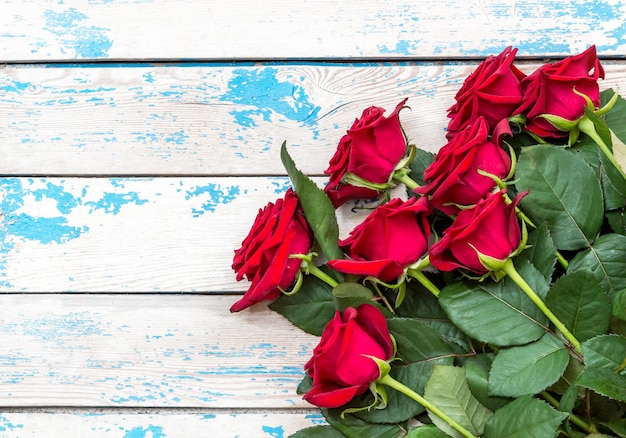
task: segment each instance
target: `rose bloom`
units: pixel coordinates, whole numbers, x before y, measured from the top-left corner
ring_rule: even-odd
[[[360,275],[374,276],[383,281],[390,281],[400,276],[403,272],[404,268],[418,261],[427,251],[430,232],[428,217],[432,210],[426,198],[422,197],[414,197],[406,201],[396,198],[378,207],[350,232],[349,237],[339,242],[340,247],[351,258],[342,260],[331,260],[328,264],[331,268],[344,273]]]
[[[407,152],[407,141],[402,130],[399,119],[399,113],[406,103],[407,98],[398,104],[394,112],[388,117],[383,116],[385,109],[373,106],[364,110],[360,119],[356,119],[352,126],[341,139],[335,154],[331,159],[325,174],[329,175],[329,181],[324,190],[336,208],[348,200],[362,198],[374,198],[380,193],[373,189],[354,186],[344,183],[342,179],[347,173],[351,173],[369,182],[383,184],[388,182],[396,166],[405,156]]]
[[[344,310],[343,314],[336,312],[334,318],[327,325],[322,334],[320,342],[315,348],[312,357],[305,366],[306,373],[313,379],[313,386],[303,397],[306,401],[319,407],[336,408],[349,402],[352,398],[365,392],[370,384],[380,377],[379,366],[369,356],[386,361],[392,358],[394,354],[393,343],[383,314],[371,304],[362,304],[356,309],[351,307]]]
[[[285,194],[284,199],[277,200],[275,204],[269,203],[265,208],[260,210],[248,235],[243,241],[241,248],[235,251],[232,267],[237,273],[236,280],[241,280],[244,276],[252,282],[248,290],[241,299],[230,308],[230,312],[237,312],[263,300],[271,300],[280,296],[281,290],[287,290],[294,282],[299,272],[301,260],[297,258],[288,258],[292,254],[308,254],[312,244],[312,232],[301,212],[298,199],[295,193],[290,188]]]
[[[494,180],[477,172],[478,169],[494,175],[502,179],[509,174],[511,167],[511,160],[508,154],[500,147],[490,141],[488,125],[483,117],[479,117],[473,124],[467,126],[438,151],[434,161],[428,167],[424,173],[425,184],[417,189],[420,194],[429,195],[431,204],[443,212],[450,215],[456,214],[460,210],[456,205],[473,205],[487,195],[496,185]]]
[[[455,96],[456,103],[448,109],[448,116],[450,120],[447,130],[447,138],[450,139],[467,125],[472,124],[480,117],[484,117],[490,132],[502,120],[510,117],[522,101],[522,91],[520,82],[526,75],[513,65],[513,63],[517,50],[508,47],[496,57],[491,56],[484,60],[466,80]]]
[[[479,259],[478,253],[500,260],[505,260],[518,249],[521,241],[521,228],[516,215],[515,207],[525,193],[518,195],[511,204],[507,204],[502,190],[477,203],[474,207],[460,212],[455,219],[450,227],[445,230],[441,239],[431,246],[429,257],[431,264],[441,271],[451,271],[457,268],[466,269],[480,275],[488,272]]]
[[[574,88],[577,92],[588,96],[597,108],[600,104],[598,78],[604,78],[604,70],[596,54],[596,46],[591,46],[584,52],[575,56],[571,56],[553,64],[545,64],[520,82],[524,92],[522,103],[514,113],[527,115],[528,121],[526,129],[537,136],[555,138],[567,136],[567,133],[560,130],[540,116],[544,114],[554,115],[572,121],[576,120],[584,115],[584,108],[586,104],[584,98],[574,93]]]

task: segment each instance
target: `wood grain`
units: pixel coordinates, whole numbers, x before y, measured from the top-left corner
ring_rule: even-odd
[[[51,438],[83,437],[100,438],[181,438],[214,436],[222,438],[235,437],[266,438],[277,438],[286,437],[301,429],[323,424],[324,420],[317,411],[293,410],[289,411],[267,410],[262,413],[226,413],[208,409],[200,413],[195,411],[189,412],[163,411],[126,409],[114,411],[108,410],[90,410],[78,411],[65,409],[58,411],[51,410],[41,413],[3,412],[0,416],[0,430],[3,436],[31,436]]]
[[[449,63],[349,65],[297,64],[234,66],[204,64],[193,66],[164,66],[130,65],[81,67],[77,66],[7,66],[0,69],[0,152],[0,174],[25,175],[285,175],[279,156],[280,145],[286,140],[296,162],[305,173],[321,175],[327,167],[341,137],[367,106],[381,106],[390,113],[404,97],[411,108],[401,111],[401,120],[410,140],[421,148],[435,152],[445,143],[446,109],[453,104],[455,93],[478,63],[459,64]],[[605,62],[606,76],[601,88],[626,88],[626,69],[622,63]],[[520,67],[529,74],[540,64],[521,62]]]
[[[0,254],[0,290],[6,292],[209,292],[244,291],[248,286],[247,280],[237,283],[231,267],[233,254],[248,233],[259,209],[281,197],[290,185],[289,178],[234,177],[154,178],[0,178],[0,235],[2,250]],[[367,210],[351,211],[352,204],[341,208],[337,213],[343,237],[368,214]],[[320,188],[324,181],[317,177],[316,182]]]
[[[99,294],[77,295],[0,295],[0,404],[6,407],[68,406],[99,407],[105,406],[126,407],[297,408],[308,406],[295,391],[304,374],[303,367],[319,339],[304,333],[262,305],[237,314],[230,314],[228,309],[237,297],[229,296],[157,295],[113,295]]]
[[[284,139],[297,165],[321,186],[325,181],[323,174],[341,136],[366,106],[377,105],[390,111],[406,96],[411,109],[401,111],[402,124],[413,143],[434,153],[445,143],[446,112],[461,84],[483,58],[511,45],[519,48],[519,66],[528,73],[547,59],[575,54],[596,43],[608,75],[601,88],[626,88],[626,5],[620,1],[455,0],[427,2],[400,0],[364,0],[357,2],[271,0],[228,2],[220,0],[0,0],[0,436],[155,438],[190,437],[285,437],[299,429],[324,423],[323,417],[295,392],[317,338],[305,334],[262,304],[233,315],[227,310],[247,288],[247,281],[236,282],[231,268],[232,254],[246,235],[259,208],[280,197],[290,185],[277,153]],[[348,205],[337,211],[342,237],[368,213]]]
[[[521,54],[535,57],[574,54],[595,43],[604,55],[623,55],[626,44],[624,39],[626,8],[620,0],[592,2],[586,0],[550,1],[524,0],[448,0],[444,2],[413,2],[405,0],[368,0],[338,3],[334,1],[298,2],[278,0],[231,2],[220,0],[131,0],[112,2],[108,0],[48,2],[32,0],[3,0],[0,4],[0,59],[8,61],[129,60],[172,60],[187,59],[220,60],[248,59],[259,60],[294,59],[397,59],[484,57],[509,45],[520,47]]]

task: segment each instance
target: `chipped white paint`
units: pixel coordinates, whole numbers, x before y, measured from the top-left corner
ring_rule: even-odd
[[[107,59],[115,60],[142,59],[257,59],[348,58],[357,59],[485,56],[510,44],[520,47],[522,54],[528,56],[558,55],[574,53],[595,42],[604,54],[622,56],[626,47],[624,39],[626,7],[621,0],[587,1],[448,0],[444,2],[419,2],[403,0],[363,0],[359,2],[259,0],[228,2],[216,0],[112,0],[47,2],[32,0],[3,0],[0,4],[0,60],[32,61]]]
[[[261,305],[232,316],[227,310],[248,284],[235,282],[230,265],[233,250],[240,244],[259,208],[281,196],[289,185],[277,151],[285,139],[298,166],[323,185],[323,173],[340,137],[365,107],[376,104],[390,110],[406,96],[411,108],[400,115],[412,143],[434,152],[445,142],[446,110],[463,80],[484,56],[497,53],[510,44],[519,48],[520,68],[529,72],[546,58],[576,53],[595,43],[601,56],[618,59],[604,63],[608,76],[602,87],[626,89],[626,5],[619,0],[517,1],[513,0],[424,2],[400,0],[365,0],[357,2],[267,0],[238,2],[211,0],[0,0],[0,64],[0,102],[0,301],[0,407],[0,434],[4,437],[43,436],[82,436],[110,438],[235,437],[285,437],[301,428],[323,423],[323,418],[294,392],[316,341]],[[343,235],[365,215],[342,209],[338,217]]]
[[[32,436],[50,438],[85,437],[152,438],[187,438],[197,436],[268,438],[284,438],[302,428],[314,426],[325,423],[318,412],[298,410],[287,413],[276,410],[267,410],[263,413],[224,413],[208,410],[204,413],[194,414],[183,414],[166,411],[158,414],[130,413],[123,411],[96,410],[96,413],[4,413],[0,414],[0,431],[3,436]],[[227,431],[233,431],[231,436]]]
[[[287,177],[123,178],[23,178],[0,178],[1,243],[0,256],[0,291],[19,292],[206,292],[244,291],[248,288],[248,282],[236,282],[231,268],[233,252],[239,246],[250,228],[259,208],[283,196],[290,184]],[[340,211],[339,218],[344,236],[368,211],[352,212],[347,208]],[[323,182],[322,178],[315,178],[319,187]]]
[[[323,174],[340,138],[367,106],[378,105],[391,112],[402,98],[407,97],[410,108],[401,112],[401,120],[411,141],[426,150],[435,151],[445,143],[446,112],[462,82],[478,63],[465,64],[429,63],[413,65],[384,64],[340,65],[301,65],[285,63],[278,65],[238,66],[215,65],[171,66],[126,65],[81,67],[77,66],[9,66],[0,69],[0,154],[0,174],[90,175],[260,175],[286,174],[279,159],[279,147],[286,139],[297,164],[308,174]],[[602,84],[603,88],[626,88],[625,64],[606,61],[605,65],[607,78]],[[520,67],[529,74],[539,64],[520,62]]]
[[[306,404],[296,392],[296,387],[304,375],[303,366],[310,356],[317,338],[303,334],[283,318],[260,306],[247,313],[230,314],[228,310],[237,297],[192,295],[56,295],[9,294],[0,296],[0,346],[0,397],[3,406],[19,407],[56,406],[178,407],[235,408],[305,408]]]

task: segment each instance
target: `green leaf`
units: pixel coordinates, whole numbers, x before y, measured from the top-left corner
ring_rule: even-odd
[[[624,262],[626,259],[626,236],[615,234],[607,234],[599,237],[591,248],[577,254],[571,261],[569,265],[568,272],[572,272],[584,269],[590,271],[601,284],[604,291],[612,298],[617,291],[626,288],[626,269],[624,269]]]
[[[494,411],[509,403],[513,399],[497,396],[493,396],[489,394],[488,382],[489,374],[493,360],[493,354],[480,354],[476,356],[468,358],[464,363],[467,381],[472,393],[478,400],[482,404],[490,410]]]
[[[616,318],[626,321],[626,289],[622,289],[616,293],[613,304],[612,315]]]
[[[626,200],[624,196],[626,192],[626,182],[619,172],[593,140],[587,136],[582,136],[580,140],[570,151],[577,153],[586,162],[594,169],[597,178],[601,183],[604,201],[604,210],[607,211],[623,207]]]
[[[339,233],[335,210],[331,202],[324,192],[307,176],[297,169],[294,162],[288,153],[286,147],[286,141],[281,146],[281,159],[294,187],[308,223],[313,231],[316,240],[327,259],[343,259],[343,254],[338,245],[338,239]]]
[[[335,304],[332,293],[332,289],[329,285],[313,276],[308,275],[304,276],[302,287],[297,293],[289,296],[283,295],[269,305],[269,308],[284,316],[293,324],[306,332],[317,336],[321,336],[323,329],[333,317],[336,311]]]
[[[344,282],[336,286],[332,291],[336,306],[336,309],[342,311],[349,307],[358,307],[358,305],[365,303],[370,303],[374,295],[371,290],[361,284],[349,282]]]
[[[318,425],[297,431],[296,433],[289,435],[289,438],[317,438],[321,437],[330,438],[343,438],[347,437],[336,429],[329,425]]]
[[[492,418],[487,422],[483,438],[554,438],[560,425],[564,419],[568,417],[568,413],[557,411],[541,400],[535,399],[530,396],[524,396],[519,398],[495,412]]]
[[[416,153],[410,165],[410,172],[409,177],[420,185],[424,185],[424,172],[428,167],[433,162],[435,158],[435,154],[421,149],[417,148]]]
[[[534,267],[538,269],[547,281],[551,279],[557,259],[557,249],[551,236],[547,224],[543,223],[529,233],[527,244],[526,248],[519,254],[518,258],[530,261]]]
[[[618,335],[601,335],[586,341],[582,343],[585,365],[585,369],[581,376],[577,379],[576,384],[592,390],[604,396],[621,401],[626,401],[626,338]]]
[[[569,354],[562,341],[553,335],[547,333],[540,339],[530,344],[500,350],[493,362],[489,378],[489,384],[490,394],[495,395],[513,397],[538,393],[557,381],[563,374],[568,364]]]
[[[397,356],[402,359],[404,364],[419,362],[445,357],[452,357],[454,352],[450,346],[443,338],[441,334],[432,328],[416,320],[405,318],[391,318],[387,321],[389,330],[394,337],[396,341],[398,352]]]
[[[621,174],[601,150],[598,151],[602,167],[602,174],[601,174],[605,208],[606,211],[622,208],[626,205],[626,181]]]
[[[602,191],[594,170],[582,159],[570,151],[550,145],[524,148],[520,156],[516,171],[517,191],[529,190],[529,194],[522,199],[521,208],[536,223],[547,222],[557,248],[564,250],[575,250],[589,246],[599,232],[603,219],[603,209]],[[581,188],[584,188],[584,196],[581,196]]]
[[[575,338],[581,342],[606,332],[609,327],[611,316],[611,303],[607,295],[603,292],[601,284],[591,273],[585,270],[579,270],[567,274],[557,280],[552,287],[545,300],[547,306],[567,328],[571,331]]]
[[[405,438],[448,438],[448,435],[443,432],[436,427],[432,425],[423,425],[412,429],[411,428]]]
[[[622,235],[626,235],[626,221],[625,208],[620,208],[622,209],[613,210],[605,213],[605,216],[610,227],[613,232]]]
[[[424,397],[464,428],[474,435],[478,436],[482,434],[485,424],[493,414],[490,410],[480,404],[472,394],[467,383],[464,369],[452,366],[436,365],[425,387]],[[451,427],[448,423],[429,411],[429,417],[435,426],[452,437],[458,437],[463,438],[461,434]]]
[[[377,424],[368,423],[350,414],[345,415],[345,419],[341,418],[342,407],[337,409],[321,409],[322,413],[329,424],[349,438],[361,438],[365,437],[372,438],[395,438],[402,430],[399,425]]]
[[[483,342],[500,346],[507,346],[524,344],[540,338],[545,332],[545,328],[548,324],[547,318],[516,284],[510,278],[506,277],[498,283],[492,281],[455,283],[442,289],[439,297],[439,301],[449,318],[464,332],[473,338]],[[541,297],[545,297],[548,287],[542,274],[538,271],[526,260],[519,260],[517,268],[518,272]]]
[[[626,418],[623,418],[618,420],[607,423],[605,425],[610,429],[621,437],[626,437]]]
[[[469,337],[450,321],[434,295],[418,283],[410,282],[407,286],[407,292],[406,297],[400,307],[396,309],[396,315],[400,317],[405,317],[415,319],[431,327],[441,334],[444,340],[459,354],[471,352],[471,347]]]

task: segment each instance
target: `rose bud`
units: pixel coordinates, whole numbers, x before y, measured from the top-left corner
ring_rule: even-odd
[[[390,281],[402,275],[404,268],[418,261],[427,252],[430,233],[428,217],[432,210],[426,198],[422,197],[414,197],[406,201],[396,198],[378,207],[350,232],[349,237],[339,242],[340,247],[351,258],[342,260],[331,260],[328,264],[331,268],[344,273],[377,277],[382,281]]]
[[[483,198],[496,186],[496,182],[490,177],[480,174],[478,170],[494,175],[501,179],[507,177],[511,169],[511,158],[502,148],[491,142],[488,136],[488,126],[483,116],[479,117],[473,124],[467,126],[438,151],[434,161],[424,172],[425,184],[417,189],[420,194],[429,195],[431,204],[446,214],[453,215],[460,211],[459,205],[473,205]]]
[[[520,82],[526,75],[513,65],[513,63],[517,50],[508,47],[496,57],[491,56],[484,60],[464,82],[455,97],[456,103],[448,109],[448,116],[450,120],[447,130],[447,138],[450,139],[468,125],[475,123],[480,116],[484,117],[490,133],[500,121],[511,116],[522,100],[522,91]]]
[[[398,104],[394,112],[388,117],[383,117],[384,109],[374,106],[365,109],[360,119],[356,119],[352,126],[341,139],[334,155],[329,162],[329,167],[324,173],[329,175],[329,181],[324,190],[336,208],[351,199],[376,197],[389,182],[396,167],[407,154],[408,148],[406,139],[399,121],[399,113],[406,103],[406,99]]]
[[[381,377],[379,366],[371,357],[386,361],[394,356],[394,347],[384,315],[375,307],[369,304],[362,304],[356,309],[351,307],[344,310],[343,314],[336,312],[334,318],[327,325],[322,334],[320,342],[315,348],[312,357],[305,366],[306,373],[313,379],[313,386],[304,396],[305,400],[318,407],[335,408],[347,403],[354,397],[362,394],[368,389],[370,384]]]
[[[248,235],[243,241],[241,248],[235,251],[232,267],[237,273],[236,280],[240,281],[244,276],[252,283],[245,295],[230,308],[230,312],[237,312],[263,300],[272,300],[278,297],[293,284],[300,272],[301,259],[289,257],[293,254],[309,254],[314,236],[301,211],[298,199],[293,190],[289,189],[285,194],[284,199],[277,200],[275,204],[270,202],[265,208],[260,210]]]
[[[472,208],[460,211],[451,226],[444,231],[441,240],[432,245],[429,254],[430,263],[441,271],[451,271],[457,268],[466,269],[480,275],[485,274],[491,270],[483,264],[480,257],[485,257],[502,262],[518,251],[521,243],[522,231],[516,215],[516,205],[525,193],[518,195],[512,203],[507,203],[504,190],[489,195],[486,199],[480,201]]]
[[[583,53],[568,57],[556,63],[544,65],[521,81],[521,85],[524,92],[522,102],[515,113],[525,115],[528,119],[526,130],[540,137],[557,138],[567,136],[567,132],[560,130],[541,115],[548,115],[555,116],[572,122],[583,116],[586,105],[585,98],[575,93],[585,94],[596,108],[600,106],[600,99],[598,79],[604,77],[604,70],[596,54],[596,46],[592,46]]]

